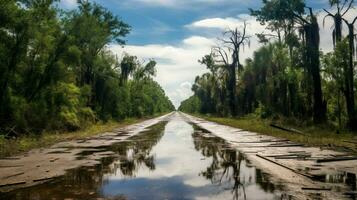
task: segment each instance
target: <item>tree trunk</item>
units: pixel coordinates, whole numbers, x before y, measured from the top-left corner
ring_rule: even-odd
[[[235,77],[236,72],[236,68],[234,63],[230,66],[229,73],[229,81],[228,85],[229,95],[229,102],[232,116],[236,116],[236,75]]]
[[[316,17],[312,15],[312,19],[310,24],[306,24],[304,27],[305,31],[306,43],[306,55],[307,67],[312,76],[313,86],[313,95],[314,99],[313,106],[313,119],[315,123],[322,123],[326,121],[326,104],[323,100],[320,71],[319,43],[320,42],[319,31],[319,26],[317,22]]]
[[[347,108],[349,120],[348,123],[348,127],[352,130],[356,130],[357,128],[357,121],[355,111],[354,89],[354,64],[353,60],[354,54],[354,28],[353,24],[349,24],[348,26],[349,30],[349,64],[346,75],[346,87],[347,93],[346,98]]]
[[[336,43],[337,43],[341,42],[342,38],[342,16],[340,14],[336,14],[338,15],[335,15],[334,19],[335,25],[335,37]],[[334,42],[334,46],[336,45]]]

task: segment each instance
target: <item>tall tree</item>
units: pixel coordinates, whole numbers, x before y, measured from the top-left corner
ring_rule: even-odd
[[[79,6],[77,10],[71,13],[66,28],[69,35],[74,38],[74,44],[78,47],[81,52],[81,60],[79,72],[80,74],[78,82],[80,86],[89,85],[94,89],[95,81],[95,63],[99,54],[105,47],[109,43],[125,44],[124,37],[130,32],[130,26],[115,16],[109,11],[98,4],[83,0],[78,1]],[[93,102],[89,103],[93,105]]]
[[[1,119],[5,119],[10,120],[11,116],[9,116],[10,112],[9,103],[11,94],[10,87],[11,83],[14,79],[15,73],[21,60],[26,54],[27,47],[29,40],[30,36],[30,32],[29,28],[30,24],[29,18],[29,13],[22,9],[17,5],[17,1],[13,0],[1,2],[0,11],[0,28],[0,60],[1,58],[0,67],[0,114]],[[6,122],[0,121],[1,124]]]
[[[346,99],[347,109],[348,114],[349,118],[348,126],[353,130],[357,130],[357,117],[355,111],[355,103],[354,82],[354,59],[355,49],[354,45],[355,41],[354,24],[355,24],[357,20],[357,16],[350,24],[347,20],[343,19],[347,25],[349,32],[348,36],[349,50],[348,54],[349,58],[348,68],[346,69],[345,70],[345,91],[344,91]]]
[[[320,43],[319,27],[318,23],[317,18],[313,13],[312,8],[309,8],[309,12],[310,16],[309,16],[308,20],[301,18],[303,25],[302,27],[304,31],[303,35],[305,39],[305,65],[312,77],[313,82],[314,102],[313,108],[314,114],[314,123],[320,123],[326,121],[326,113],[327,109],[326,107],[326,103],[323,99],[322,88],[321,84],[320,63],[320,51],[319,47]]]
[[[233,116],[237,116],[237,94],[236,90],[237,86],[237,74],[243,70],[243,66],[240,61],[240,52],[245,46],[250,44],[250,36],[248,36],[246,32],[247,30],[247,25],[245,21],[241,31],[236,28],[233,30],[229,30],[224,32],[224,36],[228,38],[222,38],[223,45],[229,49],[232,53],[232,62],[228,64],[228,72],[229,76],[228,80],[227,87],[229,94],[231,113]],[[225,59],[221,51],[220,53],[223,57],[222,58],[226,63],[228,60],[226,57]]]

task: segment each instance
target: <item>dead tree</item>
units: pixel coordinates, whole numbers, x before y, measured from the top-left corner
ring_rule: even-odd
[[[342,38],[342,32],[343,18],[344,16],[352,7],[354,0],[345,0],[341,6],[341,1],[330,1],[330,4],[331,6],[336,5],[337,11],[335,14],[333,14],[325,9],[324,10],[327,14],[324,18],[324,22],[327,17],[329,17],[333,18],[334,22],[334,26],[335,26],[332,34],[333,42],[334,47],[335,47],[337,42],[341,42]],[[348,3],[348,7],[347,5]]]
[[[228,57],[226,53],[224,54],[220,51],[221,56],[226,60],[228,71],[228,80],[227,87],[229,94],[229,103],[232,116],[237,116],[237,96],[236,92],[237,82],[237,74],[243,70],[243,66],[240,62],[240,53],[241,49],[250,44],[250,36],[247,36],[246,30],[247,28],[247,24],[248,23],[244,22],[242,31],[239,31],[238,28],[228,30],[223,33],[224,38],[219,40],[222,41],[224,47],[227,47],[232,54],[232,62],[228,64]]]
[[[326,103],[323,99],[321,82],[320,67],[320,55],[319,46],[320,42],[319,27],[318,23],[317,18],[313,13],[312,8],[308,8],[309,10],[309,15],[306,19],[299,15],[294,16],[299,20],[302,27],[302,31],[303,41],[306,49],[304,59],[305,66],[311,75],[313,83],[313,95],[314,99],[313,106],[313,119],[315,123],[321,123],[326,121],[326,115],[327,107]]]

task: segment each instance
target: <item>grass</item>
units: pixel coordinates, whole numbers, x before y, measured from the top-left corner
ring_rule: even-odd
[[[118,122],[111,121],[106,123],[100,123],[94,124],[84,129],[78,131],[72,132],[46,132],[40,135],[29,135],[20,137],[16,139],[6,139],[0,135],[0,158],[16,155],[38,148],[43,148],[48,147],[59,142],[78,139],[82,139],[88,137],[100,134],[104,132],[110,131],[116,128],[118,128],[133,124],[158,116],[159,115],[155,115],[155,116],[138,119],[128,119]]]
[[[338,133],[327,125],[325,126],[322,125],[318,126],[299,126],[287,123],[281,122],[281,120],[278,124],[285,127],[293,128],[302,132],[303,134],[294,133],[286,131],[271,127],[270,125],[272,121],[268,119],[261,119],[255,116],[254,115],[240,118],[228,118],[214,117],[199,115],[198,117],[204,118],[204,119],[226,125],[242,129],[249,131],[256,132],[260,134],[268,135],[288,139],[294,142],[305,144],[309,146],[313,146],[324,147],[337,150],[350,151],[356,154],[357,152],[357,144],[349,143],[345,141],[357,140],[357,133],[354,133],[346,131],[342,131]]]

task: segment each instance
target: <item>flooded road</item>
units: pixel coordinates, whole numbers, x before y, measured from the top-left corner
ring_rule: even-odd
[[[284,187],[271,183],[269,176],[253,166],[245,156],[233,148],[222,139],[214,136],[187,121],[181,115],[176,113],[136,135],[96,151],[115,152],[109,156],[100,159],[100,163],[92,167],[82,167],[70,170],[64,175],[43,184],[16,190],[6,193],[0,193],[0,199],[32,199],[36,200],[59,199],[114,199],[118,200],[131,199],[265,199],[290,199],[284,193]],[[95,151],[92,149],[81,153],[79,159],[84,158]]]

